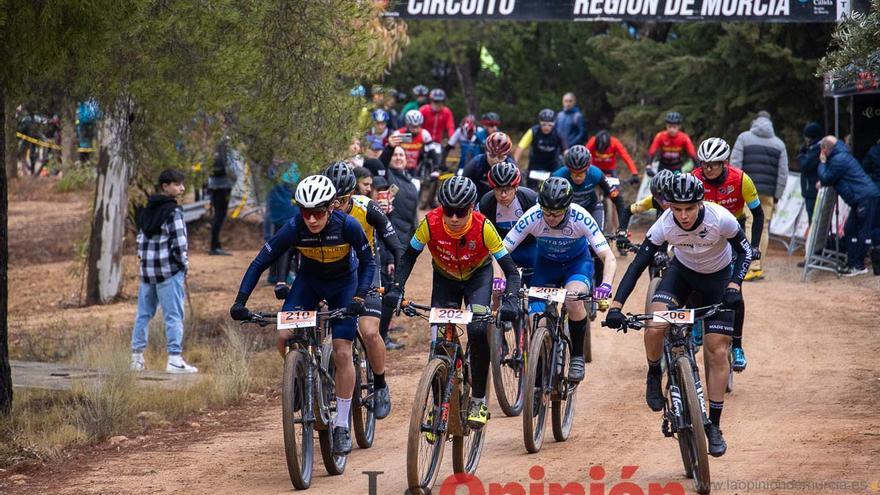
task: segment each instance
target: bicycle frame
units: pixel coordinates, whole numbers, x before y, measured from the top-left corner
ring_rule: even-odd
[[[684,418],[680,387],[673,364],[682,356],[687,357],[691,365],[691,371],[693,375],[698,399],[700,403],[704,426],[709,424],[702,385],[700,379],[699,368],[696,362],[694,345],[690,335],[691,324],[680,325],[676,324],[671,324],[664,340],[664,358],[667,364],[667,386],[669,400],[664,405],[664,417],[662,430],[665,436],[669,436],[683,429],[691,429],[692,425]],[[709,316],[703,316],[694,320],[703,320]],[[673,430],[668,431],[669,424]],[[673,407],[670,411],[670,402]]]

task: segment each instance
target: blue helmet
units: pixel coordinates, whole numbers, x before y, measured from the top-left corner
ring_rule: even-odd
[[[371,113],[371,117],[373,121],[378,122],[388,122],[389,118],[389,115],[387,111],[383,109],[376,109]]]

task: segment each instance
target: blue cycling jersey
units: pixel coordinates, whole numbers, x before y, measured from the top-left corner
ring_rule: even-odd
[[[591,165],[587,170],[586,176],[584,180],[581,184],[577,184],[572,180],[570,170],[565,167],[561,167],[554,172],[551,176],[564,178],[571,183],[573,190],[573,203],[581,206],[587,210],[592,210],[598,199],[596,188],[604,179],[604,175],[598,167]]]
[[[573,204],[569,207],[566,220],[553,229],[545,222],[540,205],[536,205],[525,212],[512,229],[505,237],[504,244],[509,252],[513,252],[529,234],[537,238],[537,256],[557,262],[569,262],[588,252],[588,242],[596,254],[601,253],[610,249],[600,227],[589,213],[579,205]]]

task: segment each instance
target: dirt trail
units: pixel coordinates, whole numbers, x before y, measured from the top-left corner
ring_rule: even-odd
[[[748,371],[736,377],[735,392],[727,398],[722,425],[730,449],[724,457],[710,460],[713,480],[721,484],[712,493],[869,493],[876,491],[880,460],[880,417],[875,413],[880,395],[876,317],[880,314],[878,279],[857,283],[822,275],[819,282],[801,284],[794,260],[775,253],[768,261],[769,279],[745,286],[748,315],[745,344],[750,361]],[[522,446],[520,418],[507,418],[494,407],[487,444],[478,474],[484,483],[531,482],[529,469],[536,464],[544,468],[543,482],[590,484],[589,467],[605,467],[605,494],[620,480],[622,466],[639,466],[632,478],[647,494],[649,483],[681,482],[690,492],[690,484],[684,479],[676,443],[659,432],[660,417],[644,405],[644,360],[641,336],[594,329],[594,363],[587,368],[587,382],[580,389],[572,437],[565,443],[546,442],[540,454],[528,455]],[[36,482],[37,475],[24,486],[7,486],[11,493],[213,494],[218,493],[270,494],[291,492],[284,460],[278,401],[243,428],[223,432],[192,443],[129,449],[119,455],[103,456],[47,481]],[[395,355],[389,376],[395,405],[391,417],[380,423],[374,448],[353,451],[345,475],[329,478],[318,460],[310,493],[368,493],[368,477],[362,471],[384,471],[378,478],[378,493],[403,493],[405,486],[405,442],[412,391],[425,358],[422,348]],[[781,481],[816,483],[855,481],[855,488],[839,488],[745,487],[744,483]],[[412,298],[426,297],[429,272],[425,259],[414,274]],[[642,283],[626,309],[637,312],[645,288]],[[449,449],[441,479],[451,472]]]

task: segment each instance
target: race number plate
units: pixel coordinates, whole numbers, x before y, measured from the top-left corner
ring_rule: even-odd
[[[429,315],[429,323],[434,324],[469,324],[472,320],[473,314],[470,310],[443,308],[432,308]]]
[[[282,311],[277,314],[277,327],[279,330],[290,329],[315,327],[317,324],[317,311]]]
[[[541,287],[530,287],[528,291],[528,296],[534,298],[560,303],[565,302],[566,294],[566,290],[563,288]]]
[[[606,175],[606,180],[608,184],[612,187],[616,187],[620,185],[620,179],[615,177],[607,177]]]
[[[535,180],[540,181],[544,181],[551,177],[551,172],[547,171],[531,170],[529,173],[529,178]]]
[[[694,323],[694,313],[690,310],[670,310],[668,311],[658,311],[653,313],[653,322],[662,323],[691,324]]]

